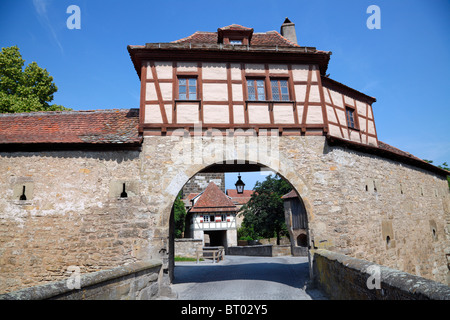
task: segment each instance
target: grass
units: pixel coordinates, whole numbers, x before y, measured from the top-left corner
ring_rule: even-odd
[[[195,258],[185,257],[179,256],[175,256],[174,259],[174,261],[197,261],[197,259]],[[204,261],[204,259],[202,258],[198,259],[201,261]]]

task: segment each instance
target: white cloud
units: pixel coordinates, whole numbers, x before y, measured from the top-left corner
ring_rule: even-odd
[[[49,30],[52,37],[62,52],[64,51],[60,41],[59,40],[55,31],[53,24],[50,20],[48,14],[48,10],[47,10],[51,2],[51,0],[33,0],[33,5],[36,11],[39,20],[42,25]]]

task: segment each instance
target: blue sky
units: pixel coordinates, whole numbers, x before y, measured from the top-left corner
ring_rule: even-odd
[[[135,108],[139,106],[139,80],[128,55],[126,45],[140,45],[150,42],[168,42],[185,37],[197,31],[215,31],[220,27],[234,23],[254,28],[255,32],[278,31],[286,16],[295,23],[299,44],[333,52],[327,73],[336,80],[376,98],[373,107],[379,139],[422,158],[433,160],[435,164],[450,162],[450,105],[447,95],[450,90],[450,0],[421,1],[409,0],[371,0],[315,1],[297,0],[273,1],[257,0],[202,1],[80,0],[0,0],[0,47],[17,45],[27,63],[34,61],[49,71],[59,89],[53,102],[77,110],[116,108]],[[370,14],[365,12],[370,5],[377,5],[381,11],[381,29],[370,30],[365,26]],[[66,11],[69,5],[77,5],[81,10],[81,29],[68,30],[66,22],[70,15]],[[235,181],[229,181],[232,188]]]

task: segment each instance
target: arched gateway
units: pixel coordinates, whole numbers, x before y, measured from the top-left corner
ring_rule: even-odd
[[[190,36],[173,42],[128,46],[130,56],[141,82],[140,110],[77,111],[0,115],[0,194],[1,241],[0,264],[0,293],[66,277],[68,266],[78,266],[83,273],[101,270],[150,259],[162,259],[168,269],[171,208],[178,192],[191,176],[211,166],[264,166],[274,170],[291,183],[303,201],[307,212],[310,239],[315,245],[446,283],[447,276],[448,226],[450,201],[446,178],[447,172],[378,140],[372,105],[376,99],[329,78],[326,72],[331,53],[297,44],[293,22],[286,21],[281,30],[262,33],[239,25],[230,25],[213,32],[197,32]]]

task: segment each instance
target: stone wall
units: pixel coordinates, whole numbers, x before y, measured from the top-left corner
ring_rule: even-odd
[[[228,247],[225,254],[230,255],[251,256],[273,257],[272,256],[272,245],[256,245],[254,246],[240,246]]]
[[[199,139],[170,136],[145,137],[141,150],[130,151],[82,151],[0,152],[0,244],[0,293],[65,278],[68,266],[79,266],[82,273],[109,269],[130,263],[155,259],[163,260],[163,269],[170,268],[169,222],[173,203],[178,193],[190,178],[203,169],[217,162],[232,159],[253,161],[276,171],[290,182],[302,198],[308,215],[309,238],[311,246],[335,251],[445,283],[448,270],[450,210],[450,197],[446,179],[424,170],[376,156],[339,147],[328,146],[323,136],[238,137],[234,143],[235,150],[216,153],[210,151],[224,146],[224,137],[210,136]],[[273,153],[266,157],[258,156],[258,145]],[[18,200],[25,184],[28,200]],[[120,198],[124,182],[126,187],[128,198]],[[204,149],[198,154],[199,145]]]
[[[313,265],[314,285],[323,291],[330,299],[347,300],[450,300],[450,287],[443,284],[387,267],[378,265],[368,261],[354,258],[341,254],[321,249],[313,251]]]
[[[79,267],[83,274],[112,268],[134,262],[148,260],[161,257],[148,251],[152,236],[157,236],[155,227],[160,217],[154,214],[149,203],[150,199],[142,195],[147,193],[140,177],[141,160],[139,151],[105,151],[101,152],[64,151],[28,152],[1,153],[0,164],[0,191],[2,195],[0,202],[0,293],[58,280],[67,277],[67,269],[71,266]],[[27,194],[27,200],[19,200],[15,191],[25,184],[32,193]],[[124,183],[126,184],[127,198],[119,198]]]
[[[225,173],[198,173],[188,181],[185,185],[182,190],[182,199],[191,193],[200,193],[204,191],[210,182],[214,182],[225,194]]]
[[[88,274],[72,275],[67,279],[42,285],[27,288],[6,294],[0,295],[0,300],[109,300],[148,300],[158,298],[160,290],[158,281],[162,263],[155,260],[132,264],[107,270],[100,271]]]
[[[265,256],[269,257],[282,256],[291,256],[292,254],[290,245],[274,245],[270,244],[268,245],[262,245],[240,246],[233,246],[227,248],[226,254],[231,255],[256,256]]]
[[[175,239],[175,256],[185,257],[190,258],[197,258],[197,253],[198,251],[202,251],[203,247],[203,241],[204,240],[200,239],[182,238],[184,239]]]

